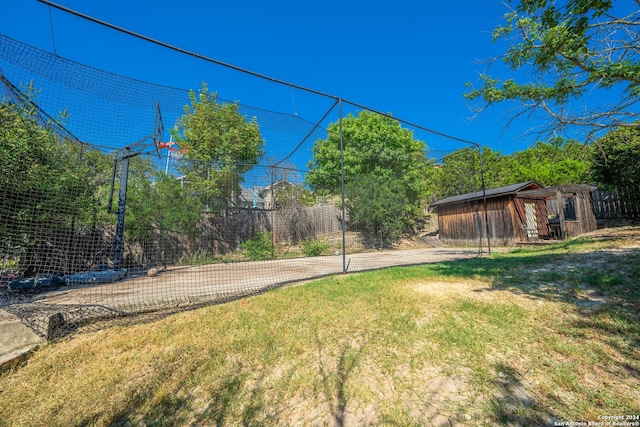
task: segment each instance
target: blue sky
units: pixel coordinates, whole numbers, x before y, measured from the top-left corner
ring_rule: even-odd
[[[56,0],[63,6],[187,50],[272,77],[339,97],[446,134],[473,141],[507,153],[525,148],[536,140],[534,136],[522,136],[531,125],[524,118],[505,131],[508,106],[496,108],[471,121],[468,102],[462,96],[467,81],[474,81],[485,66],[478,61],[497,55],[505,46],[491,44],[491,30],[498,25],[507,10],[501,1],[487,0],[479,2],[373,1],[242,1],[108,1]],[[34,0],[1,0],[3,13],[0,19],[0,33],[51,52],[78,62],[134,78],[179,88],[197,89],[203,79],[223,98],[266,109],[296,114],[315,122],[333,101],[281,86],[265,91],[255,89],[255,79],[162,48],[71,15]],[[456,149],[461,144],[427,136],[427,144],[436,149]]]

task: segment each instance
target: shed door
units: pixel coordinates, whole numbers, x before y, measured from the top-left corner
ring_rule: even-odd
[[[530,202],[525,202],[524,205],[525,209],[526,223],[526,228],[525,232],[528,239],[538,239],[538,229],[537,224],[535,204]]]

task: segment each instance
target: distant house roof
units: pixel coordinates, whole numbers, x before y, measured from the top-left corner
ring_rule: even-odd
[[[259,189],[260,196],[263,197],[269,192],[270,192],[272,188],[276,190],[280,188],[293,186],[295,185],[286,180],[283,180],[264,187],[258,187]]]
[[[253,200],[257,198],[255,197],[259,195],[259,191],[263,188],[261,187],[257,187],[249,189],[241,186],[241,190],[239,198],[242,201],[246,203],[252,204],[255,200]]]
[[[240,192],[238,196],[238,202],[245,207],[260,208],[264,208],[265,202],[272,197],[271,190],[278,190],[285,187],[295,186],[287,180],[283,180],[264,187],[260,186],[255,186],[252,188],[248,188],[240,187]]]
[[[443,199],[433,203],[429,206],[435,207],[452,204],[469,202],[482,199],[486,196],[488,198],[499,197],[509,195],[514,195],[520,191],[525,190],[541,189],[543,187],[535,181],[529,181],[492,189],[487,189],[485,192],[481,191],[454,196]]]

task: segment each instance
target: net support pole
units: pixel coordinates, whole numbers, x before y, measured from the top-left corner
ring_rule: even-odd
[[[131,156],[130,148],[125,145],[123,152],[121,168],[120,187],[119,192],[116,229],[114,243],[114,253],[113,266],[114,270],[119,270],[122,262],[124,247],[125,216],[127,192],[128,178],[129,160]]]
[[[342,222],[341,226],[342,232],[342,254],[343,274],[347,274],[346,253],[346,223],[345,192],[345,179],[344,156],[344,150],[342,112],[342,100],[338,99],[339,115],[339,136],[341,160],[341,208]]]
[[[478,144],[480,173],[482,189],[483,196],[485,227],[486,238],[487,240],[488,252],[490,255],[491,251],[490,230],[488,212],[488,207],[485,182],[483,165],[482,156],[483,154],[481,145]],[[482,245],[480,249],[482,251]]]
[[[275,259],[275,248],[277,241],[277,234],[275,218],[276,200],[276,196],[274,191],[275,177],[275,167],[271,165],[270,178],[270,186],[271,204],[270,208],[271,218],[271,257]]]

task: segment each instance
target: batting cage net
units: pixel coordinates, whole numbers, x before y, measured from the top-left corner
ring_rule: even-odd
[[[458,147],[419,127],[336,99],[315,120],[221,99],[212,83],[190,90],[147,83],[80,64],[0,35],[0,306],[49,339],[115,317],[192,308],[258,293],[284,284],[336,274],[478,256],[486,242],[478,199],[459,203],[461,211],[473,212],[467,240],[456,246],[442,244],[437,235],[439,221],[428,205],[445,197],[482,189],[477,149]],[[433,150],[438,143],[447,149]]]

